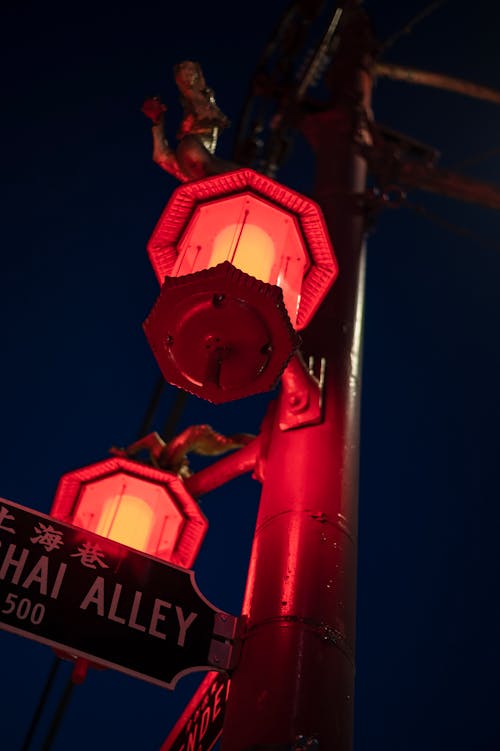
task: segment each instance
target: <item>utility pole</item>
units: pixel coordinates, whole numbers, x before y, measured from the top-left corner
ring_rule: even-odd
[[[365,13],[356,10],[345,20],[329,83],[331,98],[328,107],[303,116],[301,126],[314,151],[316,159],[315,197],[323,211],[339,263],[339,277],[303,337],[303,354],[326,363],[323,398],[323,420],[319,423],[283,430],[284,416],[296,404],[305,403],[303,386],[289,387],[286,372],[279,398],[267,418],[265,446],[260,462],[263,485],[243,607],[244,634],[241,658],[231,678],[231,687],[223,730],[222,751],[283,751],[290,749],[324,749],[328,751],[348,751],[352,748],[354,683],[360,389],[365,263],[365,218],[363,206],[367,169],[362,151],[370,139],[369,128],[373,41]]]

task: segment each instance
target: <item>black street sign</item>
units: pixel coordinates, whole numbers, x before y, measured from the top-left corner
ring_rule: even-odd
[[[115,669],[172,689],[181,675],[198,670],[227,670],[230,665],[236,618],[218,610],[202,596],[196,585],[193,571],[182,569],[95,534],[0,498],[0,627],[35,640],[72,655],[86,658],[94,663]]]
[[[192,698],[188,703],[160,750],[161,751],[210,751],[218,740],[222,733],[226,703],[230,686],[230,680],[226,674],[211,672],[206,675]]]

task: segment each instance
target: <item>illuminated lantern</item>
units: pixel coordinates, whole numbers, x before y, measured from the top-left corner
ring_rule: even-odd
[[[56,518],[185,568],[192,566],[208,528],[208,521],[177,475],[124,458],[117,457],[108,459],[63,475],[59,481],[50,514]]]
[[[300,341],[297,333],[307,325],[336,278],[337,264],[320,208],[315,202],[250,169],[239,170],[183,184],[174,191],[148,243],[148,254],[161,287],[160,295],[144,324],[145,333],[165,379],[172,384],[217,404],[273,389]]]

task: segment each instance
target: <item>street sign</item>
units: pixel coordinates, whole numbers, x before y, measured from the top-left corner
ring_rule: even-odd
[[[230,680],[227,675],[217,672],[210,672],[204,677],[197,690],[185,708],[160,750],[161,751],[210,751],[220,737],[222,732],[225,708],[230,686]]]
[[[103,666],[109,667],[172,689],[182,675],[199,670],[225,670],[230,669],[236,618],[215,608],[198,590],[191,570],[182,569],[108,539],[0,498],[0,627]]]

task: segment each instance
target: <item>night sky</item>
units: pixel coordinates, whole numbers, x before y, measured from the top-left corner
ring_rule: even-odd
[[[146,251],[146,243],[177,182],[152,163],[150,125],[140,108],[144,97],[159,93],[168,106],[167,131],[174,144],[180,111],[171,67],[183,59],[198,59],[223,111],[237,124],[255,64],[288,2],[256,0],[245,6],[224,2],[215,4],[7,3],[2,25],[3,250],[0,279],[1,441],[0,496],[48,514],[60,475],[107,457],[111,446],[134,442],[160,374],[141,327],[159,291]],[[499,504],[498,482],[500,217],[499,212],[412,190],[405,205],[381,212],[369,237],[363,375],[355,751],[493,751],[500,747],[498,562]],[[115,749],[157,751],[202,676],[183,677],[173,692],[111,670],[91,671],[85,683],[75,689],[52,750]],[[448,92],[380,79],[372,96],[376,120],[440,150],[440,165],[500,185],[500,107]],[[490,0],[445,2],[388,50],[385,60],[438,72],[500,89],[499,12]],[[204,497],[202,506],[211,526],[194,568],[201,593],[214,605],[237,616],[240,610],[259,495],[258,482],[246,476]],[[1,631],[0,749],[19,751],[54,657],[50,648]],[[191,396],[177,428],[206,422],[221,433],[257,432],[272,393],[216,407]],[[380,41],[399,30],[426,2],[391,3],[367,2]],[[278,179],[303,193],[311,189],[312,160],[299,136]],[[64,663],[32,748],[39,749],[71,668]],[[167,386],[152,426],[160,432],[177,394]],[[221,137],[218,154],[230,158],[235,126]]]

